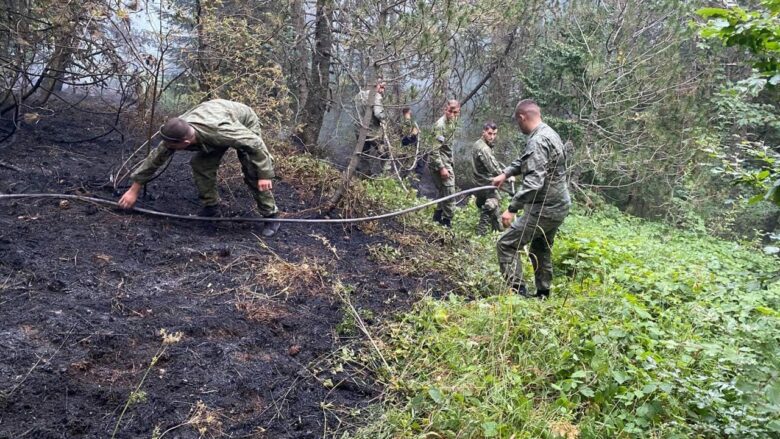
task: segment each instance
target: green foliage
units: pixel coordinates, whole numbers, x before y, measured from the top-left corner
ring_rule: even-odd
[[[777,192],[777,186],[780,179],[780,155],[762,143],[743,141],[735,149],[733,153],[729,154],[713,149],[709,150],[713,156],[720,160],[722,166],[714,168],[713,172],[729,176],[735,184],[739,184],[754,189],[755,194],[748,202],[754,203],[762,200],[766,200],[780,206],[780,196]]]
[[[715,38],[721,40],[725,46],[738,46],[747,49],[754,57],[753,66],[757,71],[759,76],[773,86],[780,84],[780,0],[764,0],[760,2],[764,9],[748,11],[738,6],[734,6],[727,9],[721,8],[702,8],[696,12],[708,21],[701,25],[700,33],[705,38]]]
[[[754,249],[626,217],[613,209],[589,216],[576,214],[568,218],[555,245],[556,282],[553,300],[539,302],[503,294],[470,301],[454,294],[441,301],[427,300],[386,331],[384,355],[396,373],[390,383],[394,396],[381,418],[358,433],[359,437],[499,437],[507,438],[572,437],[772,437],[780,434],[780,348],[777,337],[780,326],[780,293],[776,260],[762,255]],[[482,270],[476,260],[495,268],[492,239],[472,241],[467,254],[457,253],[462,240],[470,239],[472,206],[458,212],[453,260],[459,261],[451,276],[458,281]],[[482,274],[482,284],[499,293],[489,275]]]
[[[719,136],[711,133],[701,134],[695,139],[702,149],[719,163],[711,170],[716,174],[726,176],[733,183],[746,188],[752,192],[751,203],[766,200],[780,206],[774,183],[780,179],[780,155],[770,142],[776,138],[773,134],[780,132],[780,118],[774,105],[755,101],[764,89],[764,82],[751,78],[724,87],[711,99],[715,106],[717,119],[716,126]],[[750,133],[745,134],[746,130],[757,131],[758,135]]]
[[[199,77],[203,98],[221,98],[239,101],[253,108],[264,126],[274,126],[281,131],[281,124],[289,119],[290,114],[287,84],[281,67],[274,59],[273,46],[269,43],[274,41],[274,32],[281,28],[280,17],[270,13],[264,13],[252,2],[236,2],[228,7],[218,0],[203,1],[198,35],[201,48],[193,53],[193,61],[200,68]]]

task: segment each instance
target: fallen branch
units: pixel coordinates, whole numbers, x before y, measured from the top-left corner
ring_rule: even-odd
[[[23,170],[22,169],[3,161],[0,161],[0,167],[8,168],[17,172],[23,172]]]

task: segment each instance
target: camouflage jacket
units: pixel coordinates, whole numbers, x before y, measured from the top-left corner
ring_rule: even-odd
[[[264,180],[274,178],[273,159],[261,137],[261,132],[256,114],[251,108],[241,103],[221,99],[217,99],[202,103],[180,116],[192,126],[196,132],[197,143],[191,145],[185,150],[209,153],[220,149],[233,148],[247,154],[251,162],[256,168],[256,175]],[[143,184],[150,180],[157,170],[176,152],[166,147],[163,140],[131,175],[132,181]]]
[[[413,133],[416,128],[419,136],[419,127],[417,123],[414,119],[408,119],[402,118],[400,124],[400,131],[401,137],[410,137],[414,135]]]
[[[501,174],[504,166],[498,162],[493,153],[492,148],[481,138],[474,143],[472,151],[472,168],[475,181],[478,185],[488,185],[492,184],[492,178]]]
[[[502,171],[508,176],[520,176],[521,186],[514,196],[508,208],[509,212],[516,212],[528,204],[531,212],[547,217],[565,217],[571,203],[568,187],[567,176],[567,164],[565,147],[559,136],[554,130],[544,123],[541,124],[529,134],[526,147],[522,155]]]
[[[441,116],[433,126],[434,145],[437,145],[431,153],[429,164],[430,169],[435,171],[445,167],[451,170],[454,163],[453,153],[453,149],[455,137],[458,127],[457,120],[447,121],[445,116]]]

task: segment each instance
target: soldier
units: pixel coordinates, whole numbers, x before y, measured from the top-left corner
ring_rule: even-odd
[[[475,142],[472,151],[472,168],[475,181],[479,186],[491,185],[493,177],[502,173],[504,166],[497,161],[492,151],[497,134],[497,125],[491,121],[484,124],[481,138]],[[477,235],[485,235],[489,229],[495,231],[504,230],[501,223],[500,198],[498,190],[480,192],[476,194],[476,206],[481,210],[477,229]]]
[[[158,169],[178,150],[187,150],[196,152],[190,163],[202,206],[201,216],[213,217],[218,214],[219,195],[216,186],[216,174],[223,156],[229,148],[235,149],[241,165],[244,180],[257,204],[259,212],[263,217],[272,218],[277,216],[278,212],[272,192],[274,174],[273,160],[261,137],[260,123],[254,111],[244,104],[220,99],[203,102],[179,117],[169,119],[160,129],[161,142],[131,175],[132,184],[119,201],[120,208],[130,209],[134,206],[142,186],[150,180]],[[280,223],[266,223],[261,234],[266,237],[271,237],[278,231]]]
[[[410,107],[404,107],[402,110],[401,133],[401,140],[402,146],[414,145],[418,142],[419,128],[417,122],[413,119]]]
[[[362,151],[365,156],[372,153],[377,155],[378,159],[382,161],[382,168],[384,172],[389,171],[391,166],[384,141],[384,135],[383,131],[386,115],[383,103],[383,94],[385,90],[385,83],[380,81],[375,84],[375,95],[372,105],[372,113]],[[365,111],[365,107],[369,105],[370,90],[363,90],[355,96],[355,102],[357,110],[356,127],[356,134],[359,137],[362,118]],[[371,165],[363,158],[361,158],[360,168],[366,173],[370,173]]]
[[[526,148],[521,156],[504,169],[503,173],[493,179],[493,184],[499,188],[508,177],[520,175],[521,187],[514,196],[508,208],[501,216],[505,228],[511,221],[511,227],[502,234],[497,243],[497,255],[502,274],[514,291],[522,295],[527,295],[519,252],[525,245],[530,243],[530,254],[535,275],[536,297],[545,298],[549,296],[553,273],[552,269],[551,252],[557,230],[568,214],[571,202],[567,184],[567,167],[565,146],[556,132],[542,121],[540,108],[533,100],[521,100],[515,108],[515,119],[521,131],[528,136]],[[522,208],[524,212],[522,216],[513,220],[516,212]]]
[[[449,100],[444,109],[444,115],[433,125],[433,134],[437,144],[431,154],[429,164],[433,179],[437,189],[439,198],[455,194],[455,182],[453,153],[454,139],[458,124],[457,124],[460,112],[460,103],[456,100]],[[433,220],[449,228],[455,211],[455,200],[450,200],[439,202],[433,216]]]

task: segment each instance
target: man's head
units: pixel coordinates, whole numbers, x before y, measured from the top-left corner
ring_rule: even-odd
[[[375,86],[376,93],[379,94],[383,94],[385,90],[386,85],[384,81],[378,81]]]
[[[458,119],[460,112],[460,102],[454,99],[452,99],[447,102],[444,109],[444,113],[446,120],[450,121]]]
[[[521,131],[525,134],[530,134],[541,122],[541,111],[539,106],[531,99],[524,99],[519,101],[516,107],[514,117]]]
[[[497,126],[494,122],[490,121],[483,124],[482,138],[487,145],[492,145],[495,140],[497,136]]]
[[[402,114],[405,119],[410,119],[411,117],[411,110],[409,107],[406,107],[402,108]]]
[[[190,145],[196,143],[196,138],[195,131],[185,120],[175,117],[169,119],[160,127],[160,137],[165,141],[165,146],[169,149],[176,150],[185,149]]]

